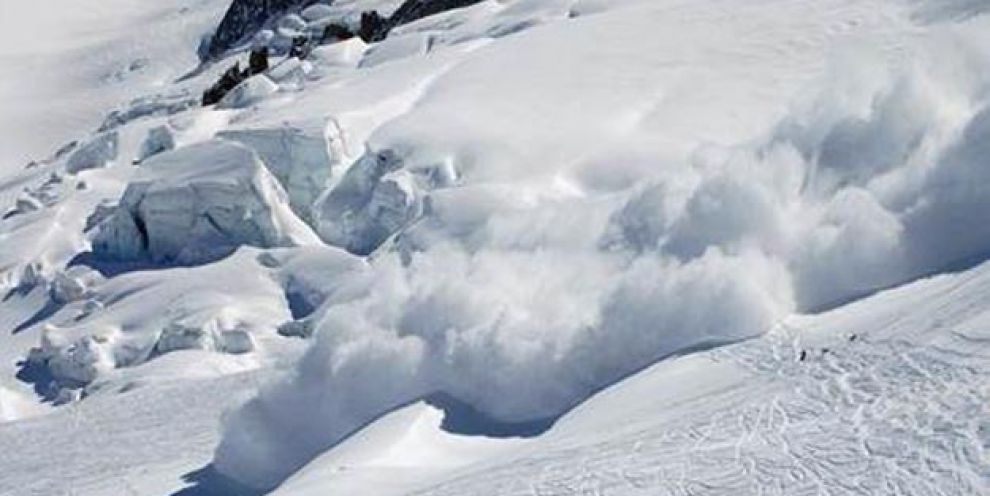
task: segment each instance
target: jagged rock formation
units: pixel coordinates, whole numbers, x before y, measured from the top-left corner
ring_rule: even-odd
[[[480,2],[482,0],[406,0],[388,19],[387,25],[389,29],[426,17],[450,10],[469,6]]]
[[[317,0],[234,0],[224,16],[209,43],[206,53],[202,54],[203,58],[210,59],[215,58],[236,45],[262,28],[268,20],[286,13],[294,9],[302,8],[314,4]]]
[[[319,0],[234,0],[211,39],[205,51],[202,55],[204,59],[213,59],[245,40],[266,26],[275,17],[316,4]],[[385,38],[390,30],[398,26],[429,16],[450,10],[470,6],[482,0],[406,0],[391,16],[386,18],[373,11],[366,12],[361,21],[360,35],[366,42],[379,41]],[[324,18],[316,18],[319,12],[313,11],[308,16],[318,23],[330,22]],[[334,39],[347,38],[334,31]]]

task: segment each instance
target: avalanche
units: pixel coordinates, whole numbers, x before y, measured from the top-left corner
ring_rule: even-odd
[[[113,0],[94,15],[66,5],[59,12],[74,28],[38,47],[0,51],[0,58],[47,76],[39,86],[0,82],[0,102],[30,101],[35,105],[3,107],[1,130],[15,142],[27,126],[41,134],[0,153],[0,285],[1,358],[0,449],[0,494],[171,494],[176,492],[310,494],[980,494],[990,490],[987,305],[990,193],[990,22],[983,2],[918,0],[599,0],[369,1],[208,2]],[[215,105],[201,105],[199,95],[260,42],[272,46],[270,69],[244,74]],[[372,35],[308,46],[303,60],[288,56],[302,36],[320,38],[327,28],[366,30],[372,9],[381,23]],[[48,107],[72,118],[46,127]],[[32,6],[17,6],[17,18],[41,14]]]

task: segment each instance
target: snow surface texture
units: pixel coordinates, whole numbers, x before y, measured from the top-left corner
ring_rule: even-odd
[[[990,22],[977,2],[864,1],[490,0],[397,27],[380,43],[349,41],[317,48],[308,60],[274,60],[270,72],[247,79],[215,108],[198,108],[195,97],[242,53],[190,72],[206,19],[218,20],[224,5],[146,7],[114,0],[151,18],[165,8],[165,42],[132,52],[128,36],[111,29],[108,59],[134,62],[76,85],[113,102],[102,121],[86,103],[71,108],[93,123],[66,145],[62,130],[51,132],[52,152],[20,171],[4,165],[0,179],[3,299],[0,318],[14,332],[0,341],[0,355],[10,366],[0,385],[0,439],[24,448],[1,459],[0,494],[26,488],[42,495],[77,487],[87,493],[120,494],[126,486],[93,484],[99,475],[130,474],[144,493],[182,486],[179,477],[203,466],[253,488],[304,494],[341,486],[356,494],[502,494],[606,492],[739,494],[754,491],[979,494],[987,489],[984,326],[986,256],[990,142]],[[195,405],[188,452],[151,409],[121,424],[149,433],[155,448],[130,458],[119,446],[90,455],[66,433],[78,416],[120,418],[118,408],[170,394],[166,413],[201,399],[212,386],[250,393]],[[337,2],[276,20],[276,31],[311,29],[333,17],[351,24],[368,5],[398,9],[398,2]],[[457,403],[490,435],[559,418],[555,428],[530,440],[479,439],[456,432]],[[26,484],[37,463],[70,467],[63,478]],[[945,271],[963,272],[852,303],[872,292]],[[62,437],[36,448],[46,428]],[[64,406],[44,414],[36,398]],[[233,406],[217,439],[220,409]],[[108,428],[107,439],[130,439]]]
[[[587,402],[564,418],[542,439],[508,460],[491,457],[490,464],[458,474],[452,481],[404,492],[418,495],[639,494],[833,494],[856,495],[899,494],[983,494],[990,484],[988,382],[987,314],[983,304],[990,289],[990,266],[984,265],[968,273],[937,278],[817,316],[787,319],[764,338],[661,364]],[[310,494],[300,482],[293,491],[289,484],[281,494]],[[324,487],[331,487],[334,479],[324,477]]]
[[[142,164],[142,171],[129,185],[113,215],[99,225],[94,241],[94,253],[121,260],[138,260],[148,258],[157,263],[172,262],[191,264],[222,258],[242,245],[265,247],[292,246],[318,243],[316,236],[286,207],[287,199],[284,192],[251,149],[223,141],[207,141],[157,156]]]

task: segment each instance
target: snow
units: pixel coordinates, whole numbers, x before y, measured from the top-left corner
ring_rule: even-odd
[[[126,261],[149,258],[154,262],[171,262],[193,264],[223,257],[241,245],[264,247],[293,246],[317,243],[315,236],[288,208],[288,198],[255,153],[246,147],[223,141],[208,141],[154,157],[141,165],[142,173],[129,184],[114,214],[99,225],[94,241],[94,251],[97,255]]]
[[[325,492],[328,479],[332,479],[335,490],[345,492],[366,492],[370,490],[377,494],[399,494],[434,477],[510,451],[526,444],[525,440],[504,440],[453,435],[441,429],[444,412],[426,403],[417,403],[391,413],[340,445],[334,450],[316,459],[283,484],[273,495],[317,495]]]
[[[166,125],[162,125],[151,129],[142,145],[139,153],[138,160],[142,161],[156,154],[171,150],[175,148],[175,139],[173,131]]]
[[[118,136],[116,132],[111,131],[100,134],[87,143],[83,145],[72,154],[68,159],[66,163],[66,171],[69,173],[77,173],[85,170],[109,166],[117,157],[118,141]]]
[[[980,303],[987,295],[990,267],[984,265],[966,272],[927,280],[820,315],[788,318],[763,338],[659,364],[602,393],[560,419],[552,431],[514,455],[502,455],[472,469],[458,471],[406,493],[426,495],[465,494],[529,494],[533,491],[581,490],[622,495],[700,490],[719,495],[767,491],[771,494],[801,494],[833,489],[843,494],[884,494],[892,490],[908,493],[981,494],[990,482],[985,451],[987,355],[983,331],[988,314]],[[809,355],[805,361],[797,360],[802,349]]]
[[[305,128],[287,126],[275,128],[222,131],[216,135],[220,138],[241,143],[257,152],[267,168],[277,178],[288,194],[290,205],[303,219],[311,219],[313,215],[312,211],[318,198],[334,185],[334,179],[339,180],[342,157],[342,151],[335,148],[332,123],[325,126],[313,126]]]
[[[278,91],[279,86],[265,75],[260,74],[248,78],[233,89],[218,103],[218,108],[225,109],[235,109],[248,107],[259,102],[268,96]]]
[[[284,495],[341,492],[358,494],[709,493],[980,494],[987,490],[987,294],[988,135],[990,128],[987,18],[979,1],[490,0],[400,26],[378,44],[355,39],[316,48],[305,61],[273,55],[271,70],[245,80],[214,107],[200,107],[198,94],[245,53],[198,67],[197,48],[218,20],[226,2],[112,0],[90,10],[61,1],[46,16],[61,29],[37,43],[1,43],[0,62],[22,74],[0,82],[0,131],[11,145],[0,152],[0,328],[0,446],[0,493],[167,494],[190,484],[205,492],[272,491]],[[353,24],[370,7],[387,15],[402,2],[338,0],[278,19],[279,39],[337,21]],[[3,20],[49,12],[26,4]],[[21,40],[18,29],[0,22],[4,39]]]

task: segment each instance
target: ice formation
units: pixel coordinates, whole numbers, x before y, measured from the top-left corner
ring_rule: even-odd
[[[208,141],[156,156],[143,164],[141,174],[128,186],[114,214],[100,224],[93,245],[95,254],[113,259],[194,264],[221,258],[243,244],[264,247],[305,245],[319,242],[310,229],[290,210],[285,192],[253,151],[241,145],[223,141]]]

